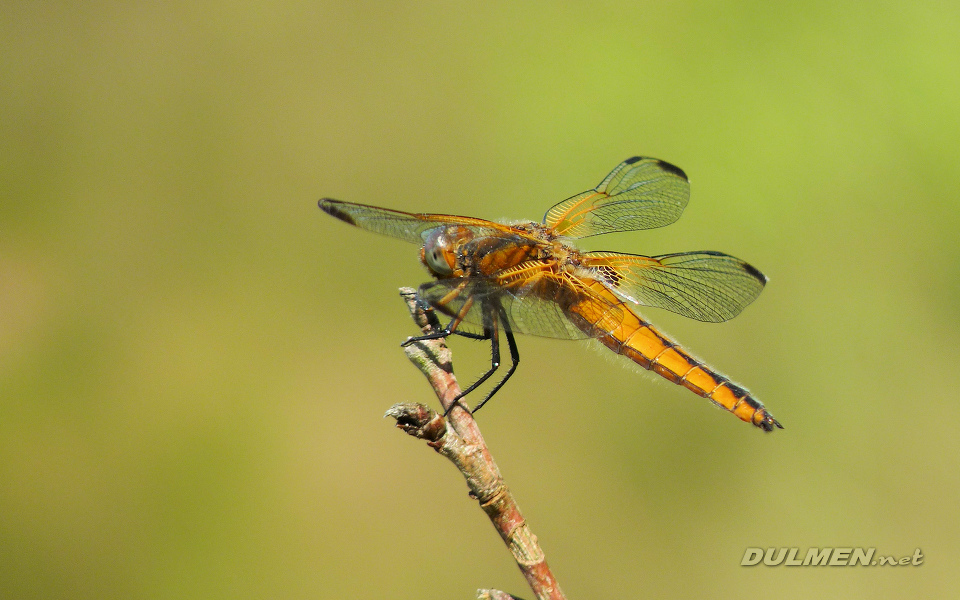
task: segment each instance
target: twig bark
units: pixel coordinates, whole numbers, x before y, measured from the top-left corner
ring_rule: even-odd
[[[404,348],[409,359],[424,373],[445,411],[449,411],[446,417],[418,403],[396,404],[385,413],[397,421],[397,426],[413,436],[424,440],[439,453],[453,462],[465,477],[471,496],[477,500],[506,544],[538,600],[565,600],[564,596],[546,561],[536,537],[525,522],[519,509],[484,441],[477,424],[470,412],[458,404],[451,409],[454,399],[461,391],[453,373],[451,353],[442,339],[414,343]],[[401,288],[401,292],[416,323],[425,334],[432,333],[436,323],[416,300],[416,291],[411,288]],[[514,598],[508,594],[495,590],[478,590],[478,598]]]

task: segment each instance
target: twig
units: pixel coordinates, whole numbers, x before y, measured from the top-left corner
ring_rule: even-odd
[[[472,415],[459,403],[451,408],[460,388],[453,374],[451,354],[443,339],[413,343],[405,348],[408,357],[424,374],[437,395],[444,410],[450,410],[446,418],[425,406],[417,403],[395,404],[385,414],[397,420],[397,426],[409,434],[424,440],[439,453],[452,461],[465,477],[471,496],[477,500],[506,544],[538,600],[561,600],[565,598],[546,561],[537,539],[524,520],[516,502],[502,478]],[[401,292],[415,321],[425,334],[433,332],[437,321],[416,301],[416,290],[401,287]],[[516,598],[497,590],[478,590],[478,598]]]

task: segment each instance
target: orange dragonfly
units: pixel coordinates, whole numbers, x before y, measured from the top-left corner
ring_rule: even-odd
[[[680,168],[655,158],[632,157],[619,164],[598,186],[552,206],[540,222],[498,223],[476,218],[440,214],[416,214],[323,198],[318,205],[325,212],[354,226],[421,245],[420,260],[435,279],[418,287],[418,301],[452,318],[439,332],[409,339],[405,344],[456,334],[492,342],[492,367],[457,397],[457,401],[487,380],[500,366],[499,331],[503,330],[513,362],[505,375],[473,411],[479,410],[515,372],[519,358],[514,332],[564,339],[594,338],[611,350],[715,403],[743,420],[769,432],[782,426],[748,391],[680,348],[637,313],[635,306],[659,307],[704,322],[723,322],[737,315],[760,294],[767,280],[759,270],[739,259],[719,252],[705,251],[650,256],[577,250],[570,241],[608,233],[656,228],[676,222],[689,200],[689,180]],[[479,326],[482,334],[460,330],[463,322]]]

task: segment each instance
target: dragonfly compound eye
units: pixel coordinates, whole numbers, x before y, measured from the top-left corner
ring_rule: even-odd
[[[453,274],[453,253],[447,249],[448,244],[442,228],[427,236],[421,251],[421,259],[430,271],[438,276],[447,276]]]

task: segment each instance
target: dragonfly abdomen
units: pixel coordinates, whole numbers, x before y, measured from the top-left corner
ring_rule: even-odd
[[[782,427],[776,419],[772,417],[762,404],[745,389],[690,355],[677,344],[660,333],[647,322],[637,317],[628,335],[618,335],[626,332],[620,330],[599,338],[602,343],[619,354],[624,355],[646,369],[651,370],[672,382],[685,387],[698,395],[709,399],[717,405],[731,412],[739,418],[766,431],[772,431],[774,427]]]

